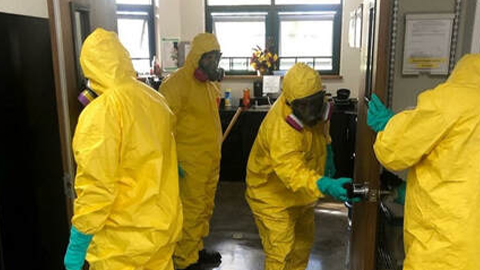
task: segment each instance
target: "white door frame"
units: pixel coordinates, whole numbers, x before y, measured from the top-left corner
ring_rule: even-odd
[[[473,29],[472,36],[471,50],[469,51],[472,53],[480,53],[480,0],[477,0],[476,3],[475,16]]]

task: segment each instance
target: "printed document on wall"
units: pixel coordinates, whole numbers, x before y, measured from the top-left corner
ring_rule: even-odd
[[[406,17],[405,41],[403,63],[403,75],[415,75],[423,72],[441,75],[448,73],[452,31],[454,14],[408,14]]]

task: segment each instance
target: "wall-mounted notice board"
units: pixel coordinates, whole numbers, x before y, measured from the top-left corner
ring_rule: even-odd
[[[450,51],[453,26],[454,14],[407,14],[406,19],[405,38],[403,64],[403,75],[417,75],[423,72],[438,75],[444,75],[448,74]]]

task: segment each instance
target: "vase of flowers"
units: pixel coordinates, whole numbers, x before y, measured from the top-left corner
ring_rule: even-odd
[[[263,50],[258,46],[255,48],[253,48],[253,52],[252,56],[250,60],[250,64],[253,69],[256,70],[258,75],[263,75],[272,74],[274,69],[275,71],[277,68],[278,57],[277,54],[271,52],[267,49]]]

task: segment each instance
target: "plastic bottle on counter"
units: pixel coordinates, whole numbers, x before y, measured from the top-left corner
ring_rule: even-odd
[[[251,104],[250,103],[250,90],[251,89],[247,88],[243,90],[243,100],[242,98],[243,107],[248,108],[249,108]]]
[[[231,108],[232,105],[231,100],[231,88],[227,88],[225,91],[225,97],[224,95],[225,103],[225,108]]]

